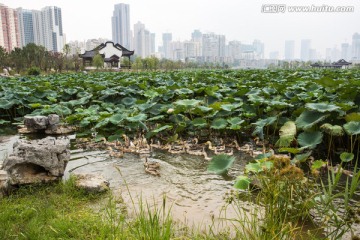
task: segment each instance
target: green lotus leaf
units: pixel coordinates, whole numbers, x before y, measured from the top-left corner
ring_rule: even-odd
[[[351,121],[343,125],[344,128],[346,133],[349,135],[356,135],[360,134],[360,122]]]
[[[187,108],[195,107],[201,103],[201,101],[193,99],[186,99],[182,100],[179,100],[175,102],[174,103],[174,104],[179,106],[183,106]]]
[[[255,125],[255,128],[253,132],[253,135],[258,135],[262,140],[263,138],[263,128],[272,124],[277,120],[277,117],[269,117],[265,119],[260,119],[256,122],[251,124]]]
[[[280,137],[278,141],[276,143],[277,146],[282,147],[289,147],[291,143],[294,139],[296,134],[296,127],[295,122],[292,121],[288,121],[280,128],[279,133]]]
[[[202,128],[207,126],[207,121],[205,119],[201,118],[197,118],[192,121],[192,125],[198,128]]]
[[[115,114],[113,115],[109,118],[109,120],[110,122],[116,125],[122,122],[126,117],[126,115],[124,114]]]
[[[296,154],[292,160],[292,163],[304,162],[311,156],[312,152],[313,151],[311,151],[301,154]]]
[[[142,113],[141,113],[137,115],[132,117],[127,117],[126,120],[130,122],[139,122],[143,121],[147,119],[147,115]]]
[[[246,176],[238,176],[235,181],[234,186],[236,189],[245,190],[249,189],[250,183],[251,181],[249,180],[251,179]]]
[[[158,133],[167,129],[171,129],[174,127],[170,125],[165,125],[160,127],[159,127],[151,131],[154,133]]]
[[[317,160],[315,161],[314,161],[311,167],[312,170],[317,170],[325,166],[326,166],[327,162],[321,160]]]
[[[350,113],[345,116],[345,120],[348,122],[352,121],[356,122],[360,122],[360,113],[358,112],[352,112],[354,113]]]
[[[127,106],[131,106],[134,105],[137,100],[136,98],[126,97],[122,99],[121,102],[122,103]]]
[[[215,119],[214,119],[211,125],[211,128],[216,129],[225,129],[228,123],[225,119],[221,118],[217,118]]]
[[[30,107],[35,109],[36,108],[41,108],[42,106],[42,104],[40,103],[32,103],[28,105],[30,106]]]
[[[342,162],[349,162],[353,160],[354,158],[354,154],[352,153],[344,152],[340,154],[340,158]]]
[[[332,125],[328,123],[323,124],[320,128],[321,129],[326,133],[333,136],[342,136],[344,135],[344,131],[342,127],[338,125]]]
[[[109,118],[106,118],[102,120],[97,123],[94,127],[96,129],[102,128],[102,127],[106,126],[109,122]]]
[[[194,94],[192,93],[195,93],[191,90],[187,88],[183,88],[175,90],[176,93],[180,95]]]
[[[227,119],[228,123],[230,123],[232,125],[239,125],[243,123],[245,121],[239,117],[232,117],[234,118]]]
[[[67,94],[72,95],[78,92],[78,89],[72,88],[67,88],[64,90]]]
[[[78,92],[77,95],[78,98],[82,98],[90,95],[90,93],[85,91],[81,91],[83,92]]]
[[[15,101],[9,100],[11,101],[9,101],[5,99],[0,99],[0,109],[8,109],[12,108],[15,104]]]
[[[295,122],[298,128],[303,129],[308,129],[312,127],[316,124],[322,121],[328,117],[329,115],[327,114],[314,111],[308,111],[306,110],[297,118]]]
[[[242,106],[242,103],[239,103],[235,104],[224,104],[220,106],[221,109],[227,111],[232,111]]]
[[[313,132],[304,132],[300,134],[299,135],[297,139],[300,146],[304,149],[306,148],[313,149],[319,144],[322,142],[323,135],[321,132],[317,131]]]
[[[245,172],[247,172],[258,173],[263,171],[262,166],[261,168],[260,163],[256,162],[257,163],[248,163],[245,167]]]
[[[199,111],[205,113],[210,111],[214,109],[208,107],[202,106],[198,106],[197,105],[196,110],[201,110]]]
[[[229,168],[231,167],[235,160],[235,157],[229,156],[225,154],[221,154],[219,155],[215,155],[211,160],[209,163],[207,170],[210,172],[213,172],[217,174],[222,174],[226,173]]]
[[[140,111],[144,111],[151,108],[152,107],[157,103],[155,102],[153,103],[145,103],[136,105],[136,106]]]
[[[153,121],[154,121],[162,119],[166,118],[165,117],[165,115],[157,115],[159,116],[155,116],[151,118],[148,118],[147,121],[150,121],[148,122]]]
[[[324,113],[325,112],[330,112],[335,111],[341,108],[337,106],[332,104],[326,103],[307,103],[305,106],[307,109]]]

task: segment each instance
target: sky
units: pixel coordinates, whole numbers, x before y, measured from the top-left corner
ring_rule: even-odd
[[[284,53],[284,40],[295,40],[295,57],[299,57],[301,39],[312,39],[312,46],[325,56],[325,48],[331,48],[336,47],[341,50],[341,43],[347,42],[351,44],[353,34],[360,31],[360,0],[354,0],[250,0],[246,1],[238,0],[112,0],[95,1],[91,0],[0,0],[1,3],[11,8],[40,9],[46,6],[56,6],[62,8],[63,30],[66,35],[66,41],[83,40],[94,38],[106,38],[111,39],[111,18],[113,13],[114,5],[118,3],[125,3],[130,5],[130,14],[131,30],[138,21],[142,22],[149,31],[156,33],[156,41],[159,46],[162,42],[162,33],[170,31],[173,35],[173,40],[190,40],[192,32],[197,28],[204,33],[213,32],[217,34],[224,34],[227,41],[237,40],[249,45],[255,38],[265,43],[265,58],[273,51],[279,51],[281,57]],[[354,12],[310,12],[289,12],[288,8],[282,13],[266,13],[261,10],[267,10],[269,4],[286,4],[286,7],[293,6],[353,6]]]

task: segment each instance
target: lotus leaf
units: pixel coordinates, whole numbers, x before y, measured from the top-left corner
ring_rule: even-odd
[[[340,158],[342,162],[349,162],[353,160],[354,158],[354,154],[352,153],[344,152],[340,154]]]
[[[121,100],[121,101],[124,105],[129,106],[130,106],[134,105],[137,100],[136,98],[126,97]]]
[[[244,190],[245,190],[249,189],[250,183],[250,179],[246,176],[238,176],[235,181],[234,187],[237,189]]]
[[[110,122],[116,125],[122,122],[126,117],[126,115],[124,114],[115,114],[113,115],[109,118],[109,120]]]
[[[330,112],[335,111],[341,108],[337,106],[332,104],[326,103],[307,103],[305,106],[307,109],[324,113],[325,112]]]
[[[193,120],[192,123],[193,126],[199,128],[203,128],[207,126],[207,123],[205,119],[201,118],[197,118]]]
[[[360,122],[351,121],[343,125],[344,128],[346,133],[349,135],[356,135],[360,134]]]
[[[215,119],[214,119],[211,125],[211,128],[216,129],[225,129],[228,123],[225,119],[221,118],[217,118]]]
[[[143,121],[147,119],[147,115],[145,114],[140,113],[140,114],[130,117],[127,117],[126,120],[130,122],[139,122]]]
[[[317,131],[313,132],[304,132],[300,134],[299,135],[297,139],[300,146],[305,149],[306,148],[313,149],[319,144],[322,142],[323,135],[321,132]]]
[[[324,123],[326,124],[323,124],[320,128],[326,132],[328,134],[334,136],[342,136],[344,135],[344,131],[342,127],[338,125],[332,125],[328,123]]]
[[[295,122],[291,121],[288,121],[280,128],[279,133],[280,137],[276,144],[277,146],[284,147],[289,147],[291,143],[294,139],[296,134],[296,127]]]
[[[209,163],[207,170],[210,172],[213,172],[217,174],[222,174],[226,173],[229,168],[231,167],[235,160],[235,157],[229,156],[225,154],[221,154],[219,155],[215,155],[211,160]]]
[[[303,129],[308,129],[312,127],[316,124],[322,121],[328,117],[329,115],[327,114],[314,111],[308,111],[306,110],[297,118],[295,122],[298,128]]]

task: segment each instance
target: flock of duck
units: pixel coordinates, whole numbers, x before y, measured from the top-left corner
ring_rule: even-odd
[[[211,160],[207,153],[209,151],[216,155],[225,154],[230,156],[234,154],[234,149],[248,154],[254,156],[264,153],[264,149],[260,151],[253,148],[254,144],[247,143],[242,146],[240,146],[236,140],[226,143],[221,139],[215,139],[213,142],[209,141],[200,144],[198,138],[193,138],[185,141],[183,140],[179,140],[172,143],[162,144],[158,141],[154,142],[152,139],[149,144],[145,137],[141,135],[137,138],[131,139],[126,135],[122,135],[123,141],[118,141],[108,142],[105,138],[101,138],[101,142],[92,142],[86,144],[88,148],[99,148],[106,149],[111,157],[118,158],[123,157],[124,153],[135,153],[140,155],[140,157],[144,162],[145,172],[155,176],[160,176],[160,163],[158,162],[149,160],[151,153],[154,149],[163,150],[167,151],[172,154],[188,154],[198,156],[203,156],[205,160]]]

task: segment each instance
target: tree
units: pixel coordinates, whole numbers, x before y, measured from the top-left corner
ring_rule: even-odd
[[[1,45],[0,48],[0,68],[1,68],[0,70],[6,67],[8,63],[8,54],[5,49],[5,47],[4,49]]]
[[[135,61],[132,66],[134,68],[132,69],[139,70],[143,68],[143,63],[141,57],[136,57]]]
[[[24,70],[25,64],[25,62],[22,49],[18,48],[14,48],[11,52],[9,57],[11,62],[12,67],[14,67],[15,68],[17,73],[20,73],[20,71]]]
[[[96,68],[96,69],[103,68],[104,66],[104,62],[103,58],[100,54],[96,54],[93,59],[93,66],[97,67]]]

